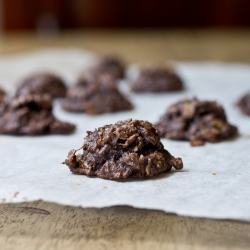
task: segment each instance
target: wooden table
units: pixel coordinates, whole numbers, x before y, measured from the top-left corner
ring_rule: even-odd
[[[250,223],[224,220],[215,220],[178,216],[159,211],[145,210],[128,207],[115,207],[99,209],[85,209],[60,205],[41,201],[16,204],[0,204],[0,250],[23,249],[27,250],[32,249],[113,249],[184,249],[250,249]],[[250,30],[144,30],[109,31],[101,30],[87,30],[82,32],[76,31],[70,31],[54,36],[40,36],[30,33],[18,33],[6,34],[0,41],[0,54],[4,55],[27,51],[34,49],[48,47],[58,47],[63,48],[75,46],[95,51],[115,51],[125,57],[128,63],[152,61],[160,61],[168,59],[175,60],[214,60],[250,62]]]
[[[250,62],[250,29],[230,30],[223,29],[213,30],[174,30],[124,30],[126,31],[114,30],[110,31],[106,30],[88,30],[80,32],[74,31],[67,31],[57,35],[50,36],[42,35],[38,36],[33,33],[16,33],[6,34],[0,42],[0,55],[21,52],[39,48],[50,47],[57,47],[61,48],[74,47],[78,47],[95,51],[114,51],[124,56],[128,63],[139,62],[170,60],[218,60],[229,61]]]

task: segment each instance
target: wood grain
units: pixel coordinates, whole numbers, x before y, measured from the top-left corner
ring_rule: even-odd
[[[38,36],[37,34],[28,32],[24,33],[7,33],[0,40],[0,55],[11,54],[42,48],[61,48],[76,47],[91,50],[96,52],[109,51],[113,51],[118,53],[125,58],[128,63],[155,61],[175,60],[184,61],[218,60],[229,62],[235,61],[240,62],[250,62],[250,29],[237,29],[233,30],[219,29],[199,29],[159,30],[156,29],[152,30],[95,30],[67,31],[49,36]]]
[[[137,209],[129,207],[117,207],[98,209],[85,209],[59,205],[40,201],[17,204],[4,204],[0,205],[0,249],[26,249],[117,249],[226,249],[249,249],[250,243],[250,224],[248,223],[201,219],[188,217],[183,217],[158,211]]]
[[[250,249],[250,223],[245,223],[234,221],[221,221],[178,216],[157,211],[142,210],[129,207],[117,207],[98,209],[85,209],[59,205],[41,201],[18,204],[0,204],[0,250],[59,249],[135,249],[139,250],[156,249],[233,249]],[[8,55],[43,48],[53,47],[60,48],[77,47],[97,51],[114,51],[124,56],[128,63],[155,61],[162,61],[167,59],[176,60],[217,60],[230,62],[237,61],[250,63],[250,30],[119,30],[85,30],[83,31],[69,31],[53,36],[38,36],[34,33],[9,33],[0,39],[0,56]]]

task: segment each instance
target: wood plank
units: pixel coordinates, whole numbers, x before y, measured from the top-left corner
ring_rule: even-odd
[[[250,223],[203,219],[178,216],[158,211],[130,208],[132,207],[115,207],[99,209],[90,208],[85,209],[54,204],[41,201],[16,204],[4,204],[0,205],[0,249],[6,249],[10,250],[15,249],[42,249],[120,249],[156,249],[219,249],[249,249],[250,243]]]
[[[173,30],[120,30],[93,30],[89,30],[67,31],[49,36],[40,36],[35,33],[30,32],[12,33],[6,33],[4,37],[0,40],[0,55],[10,54],[48,47],[62,48],[75,47],[91,50],[96,52],[107,51],[113,51],[118,53],[125,58],[128,63],[155,61],[175,60],[186,61],[217,60],[231,62],[235,61],[242,62],[250,62],[250,29],[236,29],[232,30],[222,29],[193,29],[187,30],[183,29]]]

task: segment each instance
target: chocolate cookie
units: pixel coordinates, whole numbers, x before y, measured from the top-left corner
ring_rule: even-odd
[[[6,92],[2,89],[0,87],[0,98],[6,95]]]
[[[30,91],[23,94],[19,94],[15,96],[11,97],[5,97],[4,102],[0,111],[0,134],[25,135],[32,135],[55,134],[68,134],[72,133],[75,129],[75,125],[68,123],[62,122],[58,120],[53,116],[52,111],[52,101],[51,96],[47,94],[43,94],[39,92]]]
[[[183,89],[183,85],[182,81],[176,74],[173,70],[166,66],[153,65],[149,65],[144,67],[139,70],[139,73],[135,80],[131,80],[131,90],[134,92],[162,92],[177,91]]]
[[[124,110],[131,110],[133,107],[131,103],[121,94],[117,88],[116,82],[113,78],[108,75],[103,75],[100,77],[94,78],[90,81],[87,80],[77,84],[77,85],[70,88],[67,92],[66,98],[62,105],[63,109],[67,111],[74,112],[84,112],[92,115],[110,112],[114,112]]]
[[[0,104],[2,102],[6,94],[6,92],[2,89],[0,87]]]
[[[249,92],[240,99],[237,104],[239,108],[240,108],[243,113],[250,116],[250,92]]]
[[[6,96],[6,92],[2,89],[0,87],[0,115],[1,113],[4,108],[4,101]]]
[[[39,91],[40,92],[45,94],[49,94],[54,98],[61,98],[65,97],[66,93],[66,87],[62,79],[59,77],[55,75],[48,73],[38,73],[29,76],[25,79],[22,81],[17,90],[17,94],[29,92],[31,90]]]
[[[68,155],[67,159],[63,163],[67,165],[72,172],[80,175],[95,176],[106,179],[144,178],[148,177],[152,177],[161,173],[170,171],[172,167],[179,169],[183,169],[183,164],[181,158],[174,158],[164,147],[160,140],[160,135],[158,129],[149,122],[129,119],[124,121],[118,121],[117,123],[98,128],[93,132],[88,131],[82,147],[83,150],[82,154],[75,155],[78,150],[71,150]]]
[[[207,101],[200,101],[195,98],[194,99],[181,101],[176,103],[169,107],[166,113],[161,117],[159,121],[156,125],[161,132],[161,136],[167,138],[177,140],[189,140],[192,146],[198,146],[202,145],[207,141],[212,142],[216,142],[234,137],[237,133],[237,128],[227,122],[227,119],[224,110],[220,105],[215,102]]]
[[[85,87],[100,80],[100,79],[111,78],[113,77],[108,74],[104,74],[100,75],[96,74],[90,70],[86,70],[82,72],[76,81],[75,85],[81,87]],[[114,81],[113,79],[112,81]]]
[[[117,79],[124,78],[125,72],[125,66],[123,61],[118,57],[114,55],[110,54],[104,54],[106,55],[101,55],[98,57],[97,58],[94,64],[90,69],[93,73],[98,75],[107,74],[111,75],[114,79]]]

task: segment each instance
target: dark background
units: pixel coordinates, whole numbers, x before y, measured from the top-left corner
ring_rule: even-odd
[[[243,27],[250,26],[250,0],[150,0],[3,0],[3,25],[5,30],[35,29],[40,28],[55,28],[59,29],[82,28],[127,28],[178,27],[230,27],[238,26]]]

